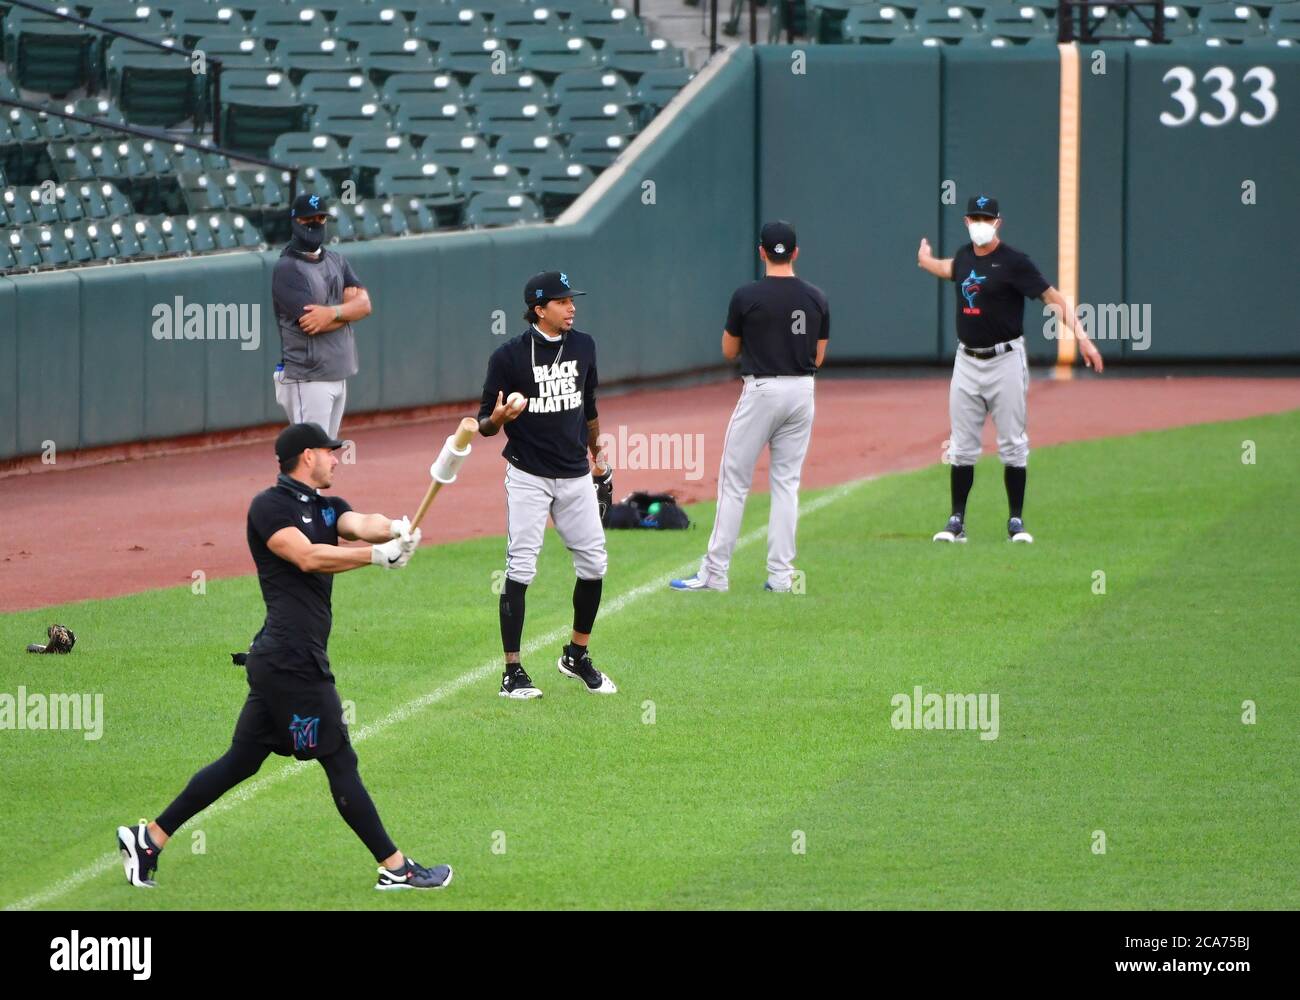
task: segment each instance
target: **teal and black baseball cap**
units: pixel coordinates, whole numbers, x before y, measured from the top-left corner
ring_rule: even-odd
[[[980,194],[969,198],[966,215],[972,217],[1000,218],[999,205],[997,199]]]
[[[344,446],[343,442],[330,437],[320,425],[315,423],[296,423],[287,427],[278,435],[275,445],[276,457],[282,461],[294,458],[307,449],[320,448],[336,449]]]
[[[543,305],[551,300],[584,295],[588,293],[572,289],[567,273],[559,271],[537,273],[528,280],[524,292],[525,303],[530,306]]]
[[[797,238],[794,228],[790,223],[783,221],[775,221],[764,224],[760,232],[760,243],[769,258],[777,263],[789,260],[797,246]]]
[[[297,218],[328,214],[328,206],[327,201],[323,195],[303,192],[297,195],[293,202],[290,212],[290,218]]]

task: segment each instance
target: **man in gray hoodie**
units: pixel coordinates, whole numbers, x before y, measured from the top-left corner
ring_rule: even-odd
[[[273,298],[282,344],[282,358],[274,373],[276,401],[283,407],[290,423],[317,423],[333,438],[337,436],[346,404],[346,379],[359,371],[352,323],[371,314],[370,298],[346,259],[334,251],[323,248],[328,209],[324,196],[305,193],[296,196],[290,212],[293,237],[282,253],[273,273]]]

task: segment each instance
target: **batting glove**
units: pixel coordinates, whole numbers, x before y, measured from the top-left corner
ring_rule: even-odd
[[[395,569],[404,567],[409,561],[414,550],[405,548],[401,539],[394,539],[384,543],[372,545],[371,562],[386,569]]]

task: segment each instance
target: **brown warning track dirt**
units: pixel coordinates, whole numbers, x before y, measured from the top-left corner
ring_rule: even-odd
[[[0,611],[14,611],[188,583],[197,568],[214,579],[253,572],[245,540],[245,515],[251,496],[274,481],[276,470],[268,429],[259,441],[179,454],[0,478]],[[1030,393],[1029,430],[1033,447],[1300,409],[1300,378],[1102,378],[1033,382]],[[825,379],[819,382],[814,438],[804,469],[803,486],[815,488],[939,462],[947,429],[947,378],[913,379]],[[638,489],[675,490],[685,503],[713,497],[724,431],[740,388],[735,379],[701,387],[641,390],[602,399],[601,428],[633,446],[637,435],[702,435],[702,455],[682,450],[690,468],[666,471],[627,468],[637,457],[631,449],[616,466],[616,496]],[[344,422],[343,434],[356,441],[356,465],[339,467],[334,489],[357,509],[397,515],[412,512],[427,487],[429,466],[461,413],[438,410],[420,422],[388,427],[380,417]],[[504,532],[503,436],[478,442],[457,483],[441,493],[423,526],[425,545]],[[765,459],[754,476],[754,491],[766,490]],[[986,454],[994,449],[991,424],[986,430]]]

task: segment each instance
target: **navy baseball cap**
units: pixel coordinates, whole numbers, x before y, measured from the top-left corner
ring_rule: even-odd
[[[323,195],[309,193],[300,193],[295,198],[290,211],[291,218],[307,217],[328,214],[328,203]]]
[[[572,289],[567,273],[558,271],[540,272],[529,279],[524,290],[524,299],[527,306],[543,305],[550,300],[583,295],[588,293]]]
[[[331,438],[318,423],[297,423],[289,426],[278,435],[275,445],[276,457],[282,461],[296,457],[305,450],[315,448],[325,448],[336,449],[343,446],[343,442]]]
[[[966,216],[979,217],[1000,218],[999,205],[997,199],[985,196],[981,194],[970,198],[968,202]]]
[[[780,262],[788,259],[798,245],[794,228],[789,223],[782,221],[776,221],[765,224],[762,228],[760,234],[760,243],[769,257]]]

